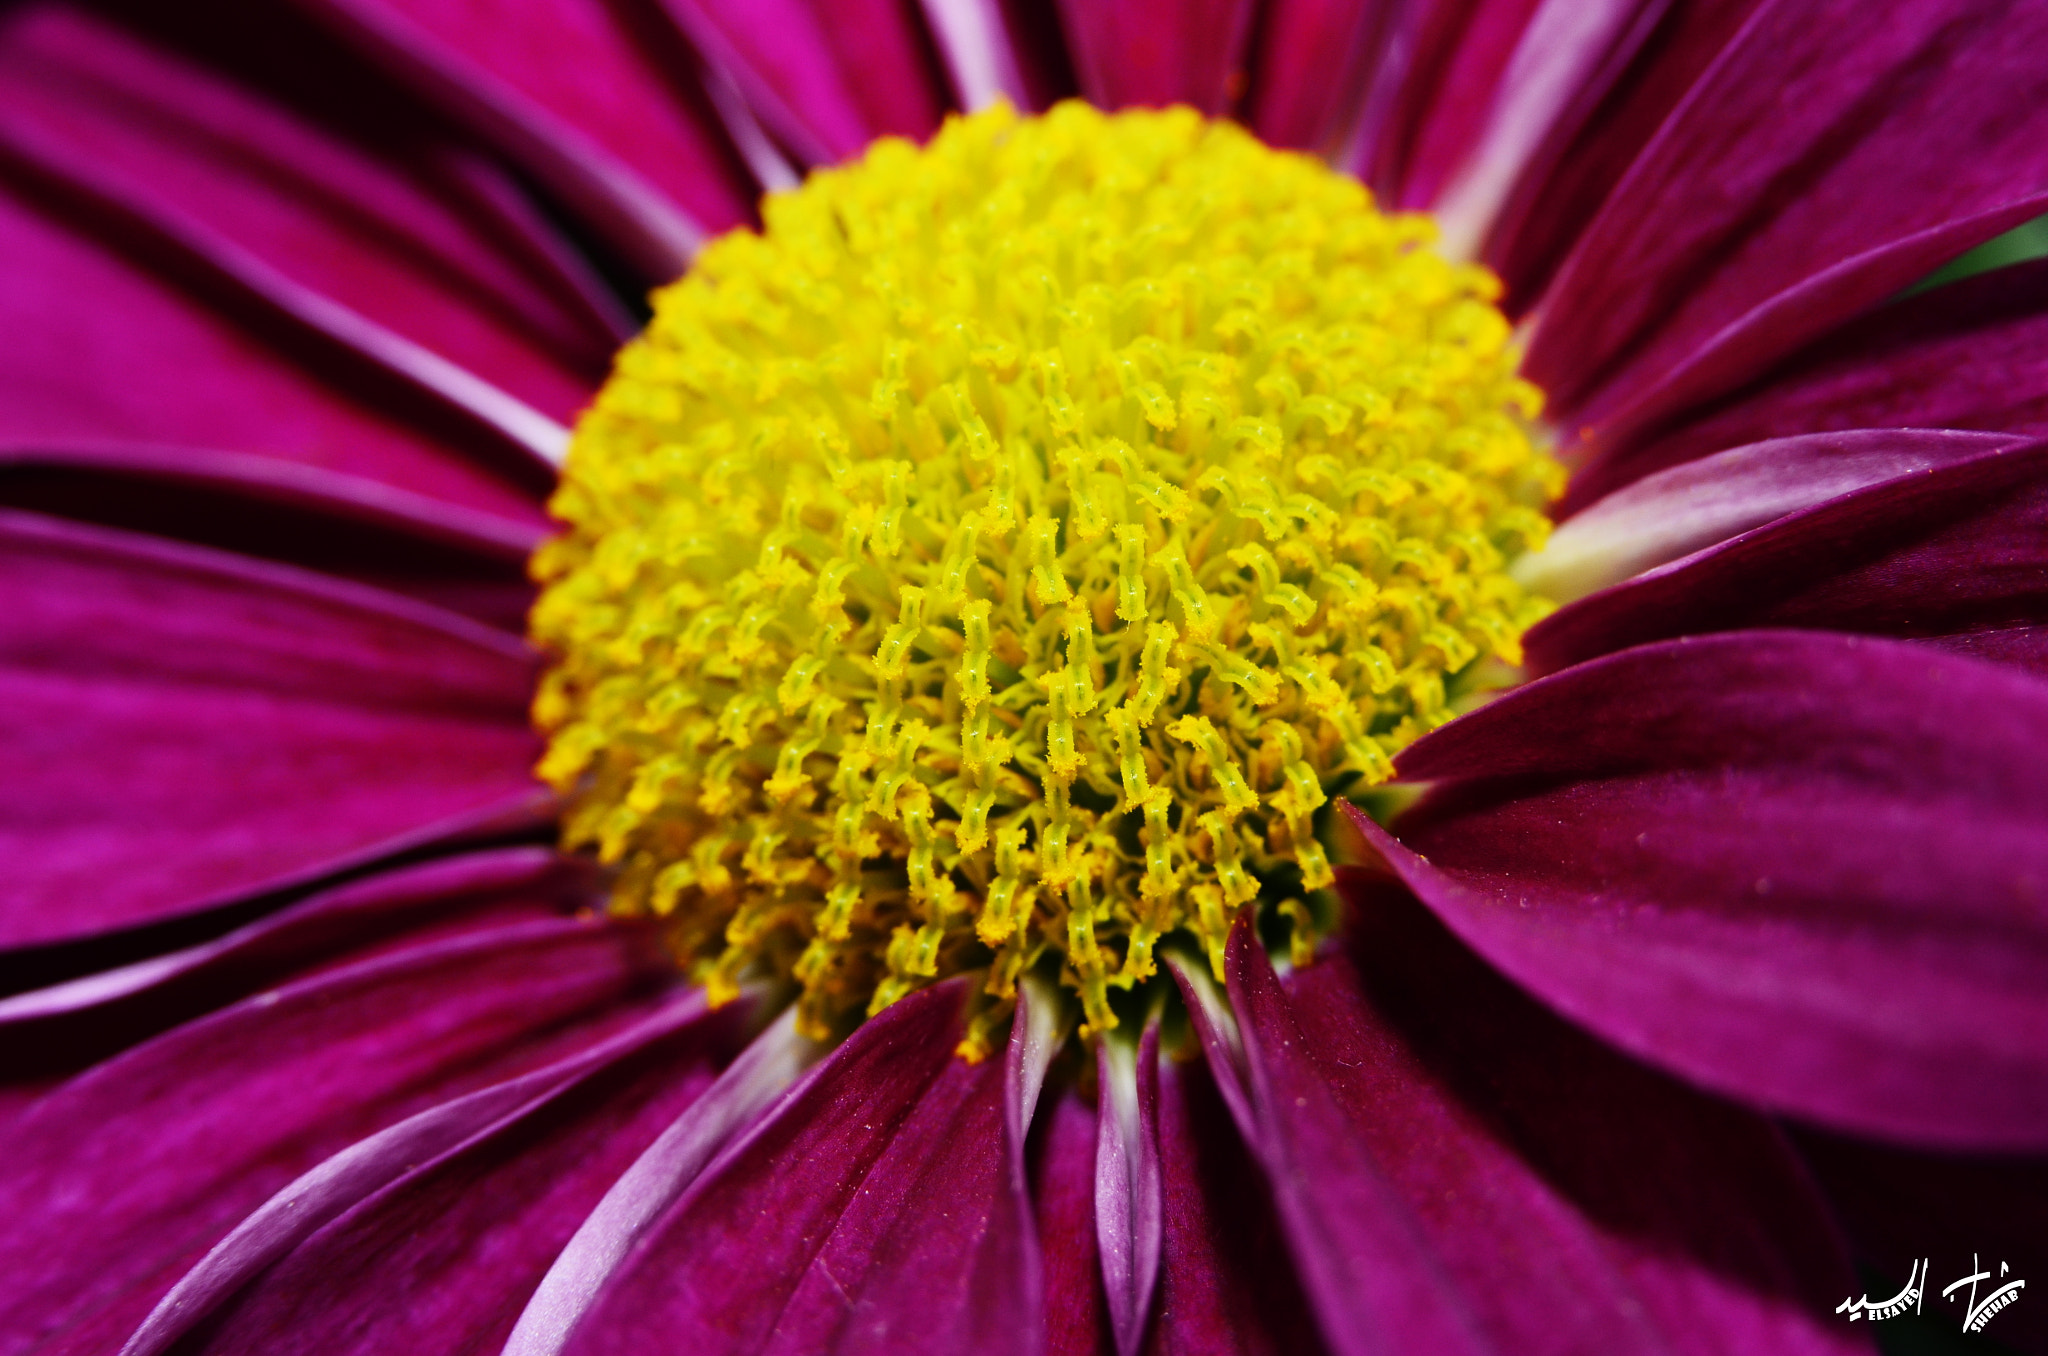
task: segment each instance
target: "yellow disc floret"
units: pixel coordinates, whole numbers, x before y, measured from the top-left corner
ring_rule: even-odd
[[[533,635],[551,659],[534,711],[550,742],[540,773],[566,797],[566,838],[616,865],[615,907],[664,919],[678,953],[720,997],[752,973],[793,979],[805,1029],[829,1035],[939,976],[979,970],[995,1012],[1027,969],[1056,970],[1096,1030],[1116,1025],[1110,995],[1153,976],[1155,944],[1181,930],[1219,962],[1231,919],[1252,904],[1304,959],[1330,912],[1311,905],[1333,878],[1316,827],[1329,795],[1386,778],[1391,753],[1451,716],[1445,685],[1491,659],[1519,662],[1518,636],[1543,608],[1505,574],[1506,561],[1539,543],[1558,469],[1531,441],[1538,394],[1521,380],[1491,275],[1438,257],[1425,218],[1380,215],[1358,183],[1184,110],[1108,115],[1071,103],[1033,120],[999,109],[950,121],[927,148],[892,139],[764,204],[765,230],[725,235],[671,288],[579,426],[553,510],[569,529],[537,554]]]

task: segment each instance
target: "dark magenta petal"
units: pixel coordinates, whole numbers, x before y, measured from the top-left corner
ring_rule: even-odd
[[[1927,1321],[1952,1329],[1960,1326],[1969,1302],[1967,1287],[1944,1299],[1941,1291],[1985,1264],[1997,1279],[1978,1287],[1979,1301],[2014,1277],[2029,1281],[2018,1302],[2001,1309],[1982,1331],[2000,1349],[2048,1352],[2048,1306],[2037,1303],[2039,1283],[2031,1279],[2048,1273],[2048,1243],[2038,1225],[2048,1217],[2048,1159],[1993,1156],[1943,1156],[1891,1148],[1803,1129],[1794,1130],[1794,1141],[1832,1205],[1858,1259],[1886,1278],[1899,1278],[1885,1296],[1902,1286],[1915,1262],[1925,1258],[1930,1284],[1921,1307]],[[2001,1264],[2010,1265],[2010,1276],[2000,1276]]]
[[[922,0],[922,11],[931,38],[946,69],[956,99],[964,109],[977,109],[1003,97],[1022,110],[1040,110],[1071,92],[1071,77],[1065,72],[1058,31],[1050,0]]]
[[[1097,1115],[1072,1089],[1062,1090],[1039,1118],[1043,1128],[1035,1137],[1033,1196],[1044,1273],[1046,1350],[1054,1356],[1107,1356],[1115,1350],[1101,1268],[1095,1190],[1097,1151]]]
[[[1243,67],[1255,6],[1246,0],[1059,0],[1058,11],[1083,95],[1102,108],[1187,104],[1211,116],[1228,113],[1244,80]]]
[[[1484,260],[1504,278],[1511,314],[1521,314],[1539,299],[1559,264],[1613,188],[1672,111],[1756,8],[1760,0],[1696,0],[1692,3],[1646,4],[1638,14],[1647,31],[1631,30],[1581,88],[1577,100],[1558,115],[1506,201],[1488,239]]]
[[[862,1026],[767,1117],[708,1169],[621,1265],[567,1344],[573,1353],[716,1349],[779,1352],[945,1351],[1038,1351],[1041,1311],[1028,1200],[1016,1178],[1005,1122],[1006,1063],[991,1059],[972,1066],[953,1054],[962,1033],[963,985],[951,981],[905,998]]]
[[[1538,624],[1524,639],[1531,673],[1546,674],[1599,655],[1665,638],[1757,627],[1795,627],[1919,638],[2000,629],[2048,618],[2048,443],[2002,449],[1871,486],[1782,518],[1576,602]],[[1997,435],[1949,435],[1994,441]]]
[[[1575,477],[1562,507],[1571,512],[1642,476],[1735,445],[1817,429],[1935,427],[2048,434],[2048,260],[1998,270],[1898,302],[1813,344],[1754,383],[1640,445],[1628,446],[1587,466]]]
[[[1145,1338],[1158,1277],[1162,1227],[1160,1172],[1158,1157],[1158,1024],[1150,1022],[1135,1044],[1107,1036],[1097,1042],[1099,1083],[1095,1170],[1095,1209],[1099,1253],[1111,1327],[1119,1356],[1134,1356]]]
[[[709,1017],[699,994],[693,994],[581,1059],[556,1066],[552,1086],[456,1147],[383,1157],[402,1172],[300,1243],[239,1295],[180,1349],[215,1353],[272,1351],[281,1332],[308,1350],[341,1353],[496,1351],[532,1290],[572,1232],[635,1156],[713,1081],[716,1063],[731,1051],[741,1013],[731,1008]]]
[[[706,233],[725,230],[751,216],[750,188],[707,106],[623,17],[625,9],[599,0],[506,0],[502,3],[446,0],[299,0],[300,5],[507,155],[574,209],[652,282],[677,276]]]
[[[13,1078],[78,1071],[119,1048],[283,980],[453,932],[495,928],[511,921],[559,916],[597,897],[588,868],[541,848],[508,848],[463,855],[379,874],[310,897],[209,942],[59,984],[0,998],[0,1077]]]
[[[0,941],[12,947],[82,937],[285,887],[410,845],[545,811],[528,772],[537,748],[524,716],[533,663],[521,643],[499,631],[400,598],[259,562],[23,513],[0,514],[0,691],[18,771],[0,781],[0,849],[10,864],[0,915]]]
[[[936,129],[945,103],[939,70],[913,0],[660,0],[702,55],[734,81],[761,122],[804,160],[818,165],[854,157],[876,136],[890,134],[922,140]]]
[[[550,1356],[560,1350],[611,1274],[643,1235],[681,1195],[733,1137],[745,1131],[785,1090],[817,1053],[816,1045],[794,1034],[794,1010],[789,1010],[763,1033],[622,1172],[569,1239],[533,1292],[503,1348],[506,1356]]]
[[[1918,0],[1890,8],[1882,25],[1861,22],[1866,12],[1848,1],[1780,3],[1763,5],[1652,141],[1586,231],[1553,285],[1524,367],[1568,429],[1592,426],[1596,442],[1733,387],[1840,320],[1914,281],[1933,265],[2048,208],[2048,70],[2032,55],[2048,44],[2048,11],[2028,0]]]
[[[1688,1090],[1627,1060],[1548,1014],[1499,978],[1402,893],[1391,888],[1361,904],[1349,936],[1351,957],[1332,953],[1280,982],[1246,923],[1232,937],[1229,991],[1241,1024],[1257,1142],[1295,1258],[1333,1348],[1342,1351],[1480,1351],[1510,1353],[1671,1350],[1847,1353],[1864,1345],[1831,1311],[1850,1276],[1821,1204],[1777,1130],[1761,1118]],[[1541,1259],[1541,1298],[1527,1289],[1533,1259]]]
[[[1548,597],[1563,603],[1843,494],[2020,443],[2020,436],[1919,428],[1876,428],[1788,437],[1735,448],[1662,470],[1600,499],[1559,526],[1542,549],[1515,565],[1516,578]]]
[[[214,305],[92,242],[0,189],[0,250],[10,262],[0,284],[0,322],[9,332],[37,334],[39,342],[0,347],[0,442],[11,444],[127,441],[263,453],[320,465],[454,504],[508,516],[537,520],[538,483],[528,467],[511,464],[503,443],[470,424],[455,428],[444,408],[423,409],[417,391],[344,367],[330,348],[308,349],[304,330],[285,335],[237,322]]]
[[[1764,632],[1664,643],[1597,660],[1520,689],[1416,743],[1396,761],[1401,776],[1441,784],[1399,823],[1400,843],[1361,823],[1397,874],[1469,944],[1542,1000],[1625,1050],[1729,1095],[1840,1127],[1931,1146],[2019,1149],[2048,1145],[2048,937],[2040,901],[2048,882],[2048,686],[2004,669],[1897,642],[1796,632]]]
[[[1207,1356],[1311,1356],[1325,1349],[1275,1216],[1262,1170],[1246,1150],[1208,1065],[1168,1061],[1160,1067],[1159,1138],[1163,1202],[1162,1270],[1154,1349],[1161,1353],[1203,1353]]]
[[[1960,655],[2029,670],[2043,677],[2048,677],[2048,625],[2030,625],[1968,632],[1945,636],[1926,637],[1924,643]]]
[[[262,994],[153,1040],[57,1089],[9,1126],[9,1151],[0,1164],[0,1258],[11,1280],[0,1300],[0,1351],[110,1349],[237,1220],[308,1168],[364,1137],[432,1105],[541,1065],[601,1037],[667,969],[652,938],[600,922],[551,919],[416,948]]]
[[[1337,144],[1359,112],[1365,85],[1391,7],[1371,0],[1268,0],[1261,8],[1255,67],[1247,94],[1247,124],[1269,145],[1315,151],[1334,156],[1340,149]]]
[[[38,7],[0,31],[0,138],[37,148],[44,162],[61,164],[131,202],[173,231],[211,234],[263,261],[278,273],[474,373],[561,422],[572,416],[588,398],[610,348],[489,235],[434,192],[432,151],[417,146],[410,163],[355,145],[211,72],[153,50],[110,26],[67,9]]]
[[[275,457],[128,443],[0,446],[0,504],[163,537],[293,565],[395,592],[521,634],[534,594],[524,563],[545,534],[537,525],[432,500],[374,481]]]

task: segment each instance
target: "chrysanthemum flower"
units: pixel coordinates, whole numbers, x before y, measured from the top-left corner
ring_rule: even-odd
[[[2048,209],[2048,6],[2028,0],[1068,1],[564,0],[32,3],[0,9],[1,840],[0,1352],[1838,1352],[1873,1340],[1848,1296],[1981,1256],[2048,1265],[2048,731],[2048,263],[1914,284]],[[2024,1299],[1991,1332],[2039,1342]]]

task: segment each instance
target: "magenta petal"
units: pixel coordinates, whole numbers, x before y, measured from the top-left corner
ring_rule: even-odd
[[[607,1033],[601,1023],[585,1035],[575,1025],[618,1011],[665,973],[664,961],[648,936],[599,923],[562,920],[520,925],[401,952],[259,996],[149,1042],[59,1088],[9,1127],[9,1151],[0,1164],[0,1261],[11,1281],[0,1297],[0,1351],[107,1349],[242,1216],[306,1169],[364,1136],[448,1098],[537,1066]]]
[[[1846,316],[1909,284],[1935,264],[2042,211],[2048,204],[2048,75],[2034,54],[2048,46],[2048,11],[2026,0],[1919,0],[1892,7],[1877,25],[1849,0],[1764,5],[1660,131],[1588,229],[1553,286],[1524,369],[1569,427],[1595,426],[1604,438],[1730,388]]]
[[[1517,690],[1411,746],[1396,762],[1401,776],[1441,784],[1399,823],[1400,841],[1360,823],[1400,877],[1467,942],[1540,999],[1624,1049],[1721,1092],[1835,1126],[1931,1146],[2020,1149],[2048,1146],[2048,931],[2039,899],[2048,885],[2048,686],[2006,670],[1903,643],[1796,632],[1759,632],[1659,644],[1597,660]]]
[[[255,992],[266,985],[343,962],[355,964],[381,948],[407,947],[446,933],[497,928],[508,922],[559,916],[595,897],[588,870],[543,848],[510,848],[478,852],[385,872],[315,895],[204,944],[0,999],[0,1078],[76,1071],[127,1044]]]
[[[1020,110],[1039,111],[1070,92],[1071,81],[1065,76],[1056,23],[1049,0],[921,0],[925,21],[961,107],[974,110],[1004,97]]]
[[[517,816],[529,822],[544,807],[527,770],[537,750],[524,716],[532,663],[522,644],[501,632],[404,600],[279,567],[27,514],[0,516],[0,689],[18,770],[0,781],[0,849],[10,864],[0,919],[0,942],[11,947],[74,938],[195,910],[301,881],[408,846]]]
[[[1610,1351],[1849,1353],[1864,1343],[1830,1312],[1850,1278],[1823,1208],[1779,1134],[1765,1120],[1687,1090],[1624,1059],[1544,1012],[1486,968],[1411,901],[1393,891],[1365,903],[1350,938],[1357,963],[1333,954],[1280,982],[1245,923],[1232,936],[1231,999],[1241,1021],[1259,1145],[1297,1261],[1333,1347],[1341,1351],[1482,1351],[1516,1354]],[[1540,1264],[1545,1302],[1530,1304],[1523,1285]]]
[[[1095,1208],[1100,1259],[1111,1327],[1119,1356],[1132,1356],[1140,1349],[1149,1321],[1158,1276],[1162,1229],[1158,1151],[1158,1029],[1150,1022],[1135,1047],[1108,1036],[1098,1042],[1099,1089],[1095,1168]]]
[[[1051,1356],[1108,1356],[1115,1349],[1102,1277],[1095,1194],[1097,1152],[1097,1115],[1070,1089],[1060,1093],[1040,1118],[1043,1128],[1038,1136],[1033,1197],[1044,1273],[1047,1349]]]
[[[1819,341],[1754,383],[1687,421],[1580,470],[1563,505],[1568,512],[1647,474],[1735,445],[1817,429],[1936,427],[2048,434],[2048,260],[1998,270],[1898,302]]]
[[[862,1026],[795,1091],[699,1179],[618,1270],[567,1344],[573,1353],[716,1349],[780,1352],[1037,1351],[1041,1308],[1030,1216],[1005,1123],[1006,1066],[992,1059],[971,1066],[952,1053],[962,1033],[963,986],[951,981],[905,998]]]
[[[1604,497],[1560,525],[1541,551],[1516,564],[1516,578],[1552,599],[1566,602],[1841,495],[2021,443],[2019,436],[1916,428],[1882,428],[1789,437],[1732,449],[1668,468]]]
[[[576,210],[652,281],[677,276],[704,235],[741,223],[751,216],[749,188],[706,105],[660,65],[620,16],[622,8],[596,0],[299,0],[299,4],[508,155]]]
[[[307,353],[267,332],[245,328],[157,277],[93,245],[0,189],[0,250],[10,262],[0,286],[0,322],[9,332],[38,335],[38,342],[0,347],[0,442],[11,444],[129,441],[265,453],[321,465],[465,507],[533,520],[537,494],[522,488],[500,442],[488,440],[474,426],[450,430],[446,441],[384,408],[393,391],[332,368],[330,352]]]
[[[538,525],[431,500],[373,481],[278,458],[191,448],[95,443],[0,448],[0,503],[293,565],[395,592],[521,634],[535,592],[525,572],[525,560],[545,535]]]
[[[1261,1169],[1247,1152],[1207,1064],[1167,1062],[1160,1067],[1159,1141],[1163,1194],[1162,1270],[1155,1347],[1160,1353],[1201,1353],[1205,1356],[1311,1356],[1325,1349],[1286,1248]]]
[[[1998,450],[1871,486],[1782,518],[1586,598],[1543,620],[1524,637],[1531,673],[1549,673],[1595,656],[1669,637],[1760,627],[1797,627],[1912,637],[1948,635],[2025,625],[2048,616],[2048,443]],[[1999,435],[1947,435],[1994,442]]]
[[[1243,64],[1255,6],[1246,0],[1059,0],[1059,13],[1083,94],[1093,103],[1111,109],[1134,105],[1155,106],[1184,103],[1212,116],[1228,113],[1243,82]]]
[[[213,232],[302,285],[462,366],[561,422],[586,402],[610,348],[492,239],[434,192],[426,148],[413,148],[414,165],[349,142],[209,72],[153,51],[112,27],[64,9],[40,7],[0,32],[0,134],[126,198],[176,232]]]
[[[660,0],[702,54],[736,83],[761,121],[803,159],[816,165],[856,156],[876,136],[890,134],[922,140],[936,129],[944,104],[938,69],[913,0]]]
[[[386,1153],[394,1166],[416,1164],[308,1237],[203,1327],[181,1350],[217,1353],[273,1351],[279,1333],[308,1350],[339,1353],[496,1351],[525,1301],[566,1240],[633,1157],[712,1082],[714,1062],[728,1050],[741,1014],[731,1009],[709,1018],[700,995],[694,994],[573,1063],[556,1066],[553,1085],[460,1145],[403,1159]]]
[[[1360,108],[1366,71],[1375,55],[1388,6],[1369,0],[1268,0],[1261,8],[1255,67],[1247,97],[1249,126],[1269,145],[1333,154]]]

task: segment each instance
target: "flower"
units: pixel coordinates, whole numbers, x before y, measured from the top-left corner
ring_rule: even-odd
[[[1851,1350],[1849,1246],[1896,1285],[1919,1250],[2005,1250],[2024,1276],[2048,1135],[2048,829],[2041,492],[2048,397],[2048,266],[2027,263],[1899,298],[1940,264],[2048,209],[2048,8],[2018,0],[1916,0],[1870,18],[1831,4],[994,4],[527,3],[212,0],[192,7],[31,3],[0,15],[0,229],[6,236],[1,670],[8,736],[0,1185],[0,1352],[210,1350]],[[1358,174],[1390,209],[1431,209],[1446,246],[1496,270],[1572,481],[1517,580],[1566,605],[1519,637],[1530,681],[1456,714],[1411,692],[1388,787],[1330,783],[1360,801],[1341,920],[1268,906],[1219,922],[1211,954],[1162,932],[1157,999],[1078,1040],[1057,970],[1025,977],[972,1060],[981,976],[912,966],[851,1032],[799,1018],[772,962],[716,970],[722,1005],[678,968],[674,930],[604,908],[618,881],[556,841],[527,715],[540,669],[519,634],[564,428],[638,326],[616,290],[666,281],[767,189],[1001,95],[1039,109],[1073,86],[1100,106],[1187,103]],[[1258,704],[1267,651],[1200,653]],[[1024,523],[1017,566],[1058,571],[1060,533]],[[1234,752],[1188,711],[1183,741],[1217,779]],[[1306,808],[1265,825],[1310,878]],[[1263,795],[1298,760],[1276,730]],[[1171,552],[1128,573],[1177,588]],[[1437,682],[1476,669],[1439,643]],[[1221,831],[1186,850],[1221,871]],[[1997,1330],[2034,1340],[2022,1299]]]

